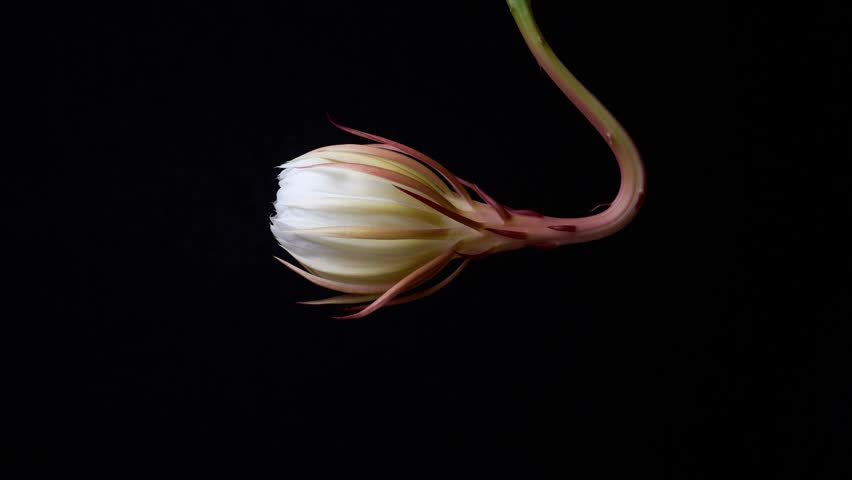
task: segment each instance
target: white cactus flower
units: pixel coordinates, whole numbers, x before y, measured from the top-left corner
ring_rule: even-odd
[[[517,243],[518,239],[489,231],[486,225],[508,214],[501,208],[472,200],[460,180],[424,154],[389,140],[340,126],[344,130],[381,142],[370,145],[337,145],[316,149],[282,165],[271,230],[277,240],[305,269],[278,259],[293,270],[318,285],[347,294],[324,300],[303,303],[328,304],[375,302],[367,307],[354,307],[361,312],[346,318],[363,316],[386,304],[399,304],[434,293],[452,280],[467,263],[468,259],[500,245]],[[437,275],[454,260],[460,258],[462,262],[443,281],[405,296],[399,296],[418,287]]]
[[[440,213],[405,191],[415,193],[451,209],[461,208],[465,201],[460,196],[451,192],[431,171],[411,167],[404,162],[412,160],[399,153],[373,146],[353,145],[336,145],[309,152],[283,165],[279,178],[279,189],[275,204],[276,214],[272,220],[272,231],[279,243],[312,274],[339,284],[337,289],[349,293],[382,292],[421,266],[451,249],[464,240],[478,236],[476,231]],[[358,284],[358,288],[344,288],[344,284]]]

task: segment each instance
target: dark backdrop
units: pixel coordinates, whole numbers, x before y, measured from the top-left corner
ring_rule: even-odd
[[[294,2],[246,3],[174,2],[41,8],[22,42],[37,52],[25,56],[37,92],[28,98],[37,127],[29,151],[8,179],[10,238],[28,249],[8,249],[9,265],[23,259],[9,297],[25,300],[25,309],[6,316],[8,408],[8,468],[39,478],[226,475],[236,478],[597,478],[644,474],[657,478],[716,478],[738,470],[764,477],[837,478],[848,465],[849,412],[848,319],[848,249],[834,225],[848,221],[848,178],[836,169],[848,159],[848,103],[839,95],[848,78],[848,19],[840,12],[812,5],[778,10],[713,5],[668,7],[542,0],[535,5],[542,29],[557,53],[630,131],[646,161],[649,179],[645,208],[629,228],[606,240],[547,252],[521,251],[477,261],[441,294],[406,306],[387,308],[359,322],[334,322],[331,311],[294,304],[326,294],[273,261],[281,252],[267,227],[277,186],[275,166],[318,146],[359,141],[329,125],[325,116],[420,148],[511,206],[571,217],[613,197],[619,172],[605,144],[533,62],[503,2]]]

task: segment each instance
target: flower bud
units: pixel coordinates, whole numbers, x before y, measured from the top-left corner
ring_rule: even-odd
[[[499,218],[500,214],[488,205],[472,200],[459,180],[430,158],[398,143],[341,126],[345,130],[385,143],[366,145],[337,145],[316,149],[282,165],[271,230],[278,242],[303,266],[304,270],[279,259],[284,264],[312,282],[347,295],[306,303],[317,304],[374,302],[368,307],[353,307],[361,312],[350,317],[363,316],[385,304],[403,303],[433,293],[454,278],[467,261],[463,260],[456,271],[439,283],[416,293],[399,296],[422,285],[438,274],[455,259],[466,257],[462,250],[480,253],[496,244],[482,222]],[[449,185],[436,172],[444,176]]]
[[[275,203],[276,214],[272,219],[272,232],[280,244],[312,274],[341,284],[339,290],[347,293],[380,292],[465,239],[475,236],[475,231],[428,206],[405,191],[414,193],[451,209],[462,207],[462,197],[448,190],[441,180],[428,170],[414,168],[400,161],[402,154],[373,146],[353,145],[337,145],[312,151],[283,165],[279,178],[279,189]],[[360,288],[344,288],[344,284],[360,285]]]

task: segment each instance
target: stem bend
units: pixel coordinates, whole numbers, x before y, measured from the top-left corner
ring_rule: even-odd
[[[567,243],[576,243],[594,240],[611,235],[625,227],[635,216],[643,201],[645,192],[645,170],[638,150],[627,132],[604,106],[594,96],[565,66],[554,53],[544,38],[535,21],[528,0],[506,0],[518,27],[527,45],[539,64],[560,89],[594,127],[609,145],[615,156],[619,166],[621,176],[620,187],[616,197],[607,209],[602,212],[591,216],[574,219],[560,219],[561,222],[576,225],[577,231]]]

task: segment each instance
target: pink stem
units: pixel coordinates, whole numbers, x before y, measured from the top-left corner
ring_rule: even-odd
[[[621,178],[619,192],[609,207],[605,211],[591,216],[573,219],[549,218],[552,222],[575,225],[577,230],[564,238],[564,243],[576,243],[589,241],[612,235],[626,226],[635,216],[643,201],[645,190],[645,171],[638,151],[629,135],[606,108],[597,100],[561,62],[544,39],[533,17],[528,0],[506,0],[527,45],[539,64],[567,97],[582,113],[608,143],[615,156],[620,168]]]

